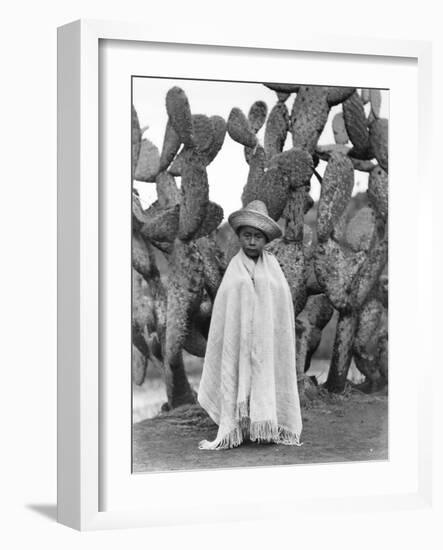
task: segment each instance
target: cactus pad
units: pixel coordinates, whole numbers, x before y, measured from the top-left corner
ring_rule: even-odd
[[[306,201],[305,197],[307,193],[305,187],[300,187],[296,189],[290,189],[287,201],[282,216],[287,220],[287,224],[284,239],[287,242],[299,242],[303,241],[304,233],[304,210]]]
[[[265,165],[266,157],[264,149],[261,145],[257,145],[254,151],[251,151],[251,155],[249,161],[249,169],[247,181],[241,196],[242,204],[244,206],[253,200],[259,198],[262,183],[265,171]]]
[[[213,132],[213,126],[211,120],[206,115],[202,114],[192,114],[193,132],[194,140],[196,148],[200,152],[204,152],[208,150],[211,146],[214,137]]]
[[[147,220],[146,215],[142,207],[138,196],[133,193],[132,196],[132,215],[133,225],[134,229],[139,229]]]
[[[309,296],[307,303],[306,308],[307,317],[310,323],[318,328],[323,329],[330,320],[333,314],[334,309],[329,300],[325,294],[317,294],[319,295]]]
[[[137,165],[140,149],[141,143],[141,133],[139,121],[137,113],[133,105],[132,106],[132,110],[131,129],[132,163],[132,177],[134,177],[135,170]]]
[[[155,182],[155,178],[159,171],[160,163],[160,157],[158,149],[152,142],[147,139],[142,139],[138,161],[135,172],[134,177],[137,181],[151,182]]]
[[[280,168],[281,172],[287,176],[289,180],[289,184],[292,189],[309,185],[314,169],[314,164],[312,156],[305,149],[296,148],[292,148],[275,155],[269,163],[269,167],[276,167]]]
[[[169,118],[168,119],[166,126],[159,167],[159,171],[163,171],[167,169],[175,157],[180,147],[181,143],[180,138],[173,126]]]
[[[197,357],[203,358],[205,356],[206,346],[206,339],[199,329],[191,320],[188,332],[186,338],[184,342],[183,347],[187,352]]]
[[[352,163],[348,157],[338,153],[332,153],[324,174],[319,202],[317,218],[318,241],[324,241],[328,238],[332,231],[334,226],[346,208],[351,197],[352,191],[354,184],[354,172]]]
[[[384,171],[388,173],[388,120],[380,118],[381,119],[375,119],[370,125],[370,142],[376,159]]]
[[[387,240],[383,240],[375,245],[369,252],[362,266],[359,271],[358,276],[354,280],[350,291],[352,307],[356,309],[360,308],[363,304],[371,291],[376,284],[386,264],[388,256],[388,244]]]
[[[275,155],[281,152],[284,146],[289,126],[289,115],[288,110],[285,104],[279,102],[274,106],[269,115],[266,123],[264,141],[264,146],[267,158],[270,159]]]
[[[206,216],[207,212],[209,192],[209,187],[206,169],[200,160],[195,156],[189,156],[183,164],[181,181],[182,199],[180,207],[179,226],[179,230],[178,237],[183,240],[188,240],[192,238],[199,228]]]
[[[206,214],[202,221],[200,226],[194,235],[194,239],[198,239],[202,237],[206,236],[213,232],[219,226],[223,219],[224,213],[223,208],[216,203],[208,200],[208,204]]]
[[[355,92],[355,88],[351,87],[329,87],[327,97],[328,104],[331,106],[335,106],[343,102]]]
[[[352,154],[356,157],[367,160],[373,157],[373,154],[370,147],[369,134],[363,102],[360,96],[357,92],[354,92],[347,100],[343,102],[343,114],[347,133],[354,147]]]
[[[269,216],[278,221],[282,214],[286,203],[288,199],[289,182],[286,176],[278,169],[270,168],[265,172],[262,183],[261,193],[263,202],[267,205]]]
[[[169,166],[168,173],[172,176],[176,177],[181,176],[183,166],[183,162],[184,158],[185,157],[188,150],[186,148],[182,148],[179,153],[174,159],[171,165]]]
[[[381,93],[379,89],[378,89],[372,88],[374,89],[370,89],[370,95],[371,111],[373,115],[375,118],[379,118],[380,114],[381,104]]]
[[[360,94],[363,104],[366,105],[370,100],[370,89],[368,88],[362,88]]]
[[[213,138],[210,146],[205,152],[203,156],[203,160],[205,165],[209,165],[215,158],[223,145],[226,133],[226,122],[221,116],[215,115],[210,117],[212,128]]]
[[[132,263],[133,267],[139,274],[143,276],[146,281],[152,281],[160,276],[156,265],[154,253],[151,244],[147,241],[139,234],[135,233],[132,239]]]
[[[376,238],[377,234],[376,215],[374,211],[371,207],[364,207],[359,209],[349,222],[346,228],[345,238],[352,250],[356,252],[361,251],[368,252]]]
[[[291,113],[291,127],[293,146],[303,148],[312,154],[314,151],[318,141],[327,121],[330,108],[327,100],[328,88],[319,86],[301,86],[294,101]]]
[[[215,238],[209,237],[202,237],[196,241],[199,250],[203,260],[203,272],[205,289],[212,300],[214,300],[218,289],[221,283],[226,267],[226,261],[223,253],[216,243]]]
[[[176,86],[167,91],[166,97],[166,108],[170,121],[180,140],[186,147],[192,147],[196,144],[194,143],[192,117],[188,99],[184,91]]]
[[[167,172],[160,172],[156,178],[156,187],[158,199],[159,206],[164,208],[166,207],[173,206],[180,203],[182,194],[180,189],[177,186],[175,179],[172,175]]]
[[[277,168],[273,167],[268,169],[264,174],[261,182],[255,190],[251,187],[245,187],[242,196],[242,201],[246,204],[256,199],[262,200],[267,206],[269,216],[277,221],[281,216],[288,198],[289,184],[288,178]]]
[[[388,215],[388,175],[380,166],[376,166],[370,173],[367,192],[368,198],[370,202],[383,220],[386,220]]]
[[[345,239],[345,234],[348,221],[348,215],[349,205],[343,212],[336,223],[334,224],[333,229],[331,236],[335,241],[342,244]]]
[[[286,92],[276,92],[278,102],[283,103],[289,98],[290,94]]]
[[[299,90],[300,86],[295,84],[273,83],[264,83],[265,86],[272,90],[276,92],[281,92],[290,94],[293,93],[297,93]]]
[[[265,122],[267,115],[268,111],[268,107],[264,101],[259,100],[254,102],[250,109],[248,113],[248,121],[251,129],[255,134],[260,130]]]
[[[382,305],[377,299],[374,298],[367,301],[363,306],[358,317],[358,324],[354,344],[354,348],[358,350],[360,353],[364,353],[370,343],[371,340],[376,334],[384,309]]]
[[[136,373],[133,372],[142,384],[147,364],[147,358],[151,358],[151,344],[155,338],[157,326],[156,327],[157,319],[155,309],[155,301],[150,292],[146,292],[146,283],[138,272],[132,269],[132,305],[133,309],[132,322],[132,330],[133,350],[136,348],[146,361],[137,361],[138,357],[133,357],[133,369],[136,369]],[[135,363],[134,358],[139,364],[134,364]],[[142,373],[137,372],[142,370]]]
[[[231,111],[227,123],[227,131],[232,139],[245,146],[254,148],[257,143],[257,138],[255,134],[252,130],[246,117],[240,108],[234,107]]]
[[[141,385],[145,379],[145,375],[147,367],[147,360],[145,356],[138,349],[134,344],[132,347],[132,378],[133,382],[137,385]]]
[[[288,243],[283,238],[273,239],[266,247],[267,250],[275,255],[288,282],[290,288],[294,306],[294,312],[295,318],[302,311],[306,303],[307,295],[305,281],[305,270],[303,248],[303,243],[298,243],[294,242]]]
[[[314,272],[319,283],[336,309],[342,310],[349,309],[351,305],[350,290],[353,281],[356,274],[362,266],[366,258],[366,254],[362,252],[358,253],[345,253],[344,249],[333,239],[328,239],[326,242],[320,243],[317,246],[314,257]]]
[[[146,212],[147,216],[147,220],[140,230],[140,233],[147,239],[152,242],[173,242],[177,234],[179,225],[179,213],[180,205],[159,209],[154,209],[151,213],[149,208]]]
[[[332,126],[334,137],[335,143],[343,145],[349,143],[349,137],[346,131],[346,128],[344,120],[343,114],[344,113],[340,112],[335,114],[332,121]]]
[[[354,167],[354,169],[359,171],[366,172],[371,172],[376,165],[372,162],[368,160],[363,160],[350,156],[350,158]]]

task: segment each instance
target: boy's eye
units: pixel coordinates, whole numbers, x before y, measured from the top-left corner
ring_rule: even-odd
[[[257,234],[253,235],[248,233],[245,233],[243,234],[244,238],[248,239],[252,237],[254,237],[256,239],[261,239],[262,237],[262,235]]]

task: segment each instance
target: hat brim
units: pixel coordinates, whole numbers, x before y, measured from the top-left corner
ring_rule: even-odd
[[[228,217],[228,222],[235,231],[242,226],[248,226],[256,228],[265,233],[269,241],[282,236],[282,232],[278,224],[271,218],[260,212],[251,210],[246,210],[242,209],[234,212]]]

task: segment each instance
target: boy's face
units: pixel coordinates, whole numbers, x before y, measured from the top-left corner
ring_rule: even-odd
[[[238,235],[241,247],[247,256],[253,259],[257,258],[261,253],[263,249],[267,242],[267,239],[264,233],[257,229],[249,226],[244,226],[239,229]]]

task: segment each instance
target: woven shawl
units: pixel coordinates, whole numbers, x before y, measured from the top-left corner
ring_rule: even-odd
[[[256,264],[241,248],[229,263],[214,301],[201,380],[198,392],[198,400],[200,404],[219,427],[216,439],[212,442],[204,440],[199,443],[200,450],[224,449],[238,446],[248,437],[251,441],[280,443],[288,445],[299,445],[302,426],[296,371],[295,326],[293,303],[288,283],[275,256],[264,249]]]

